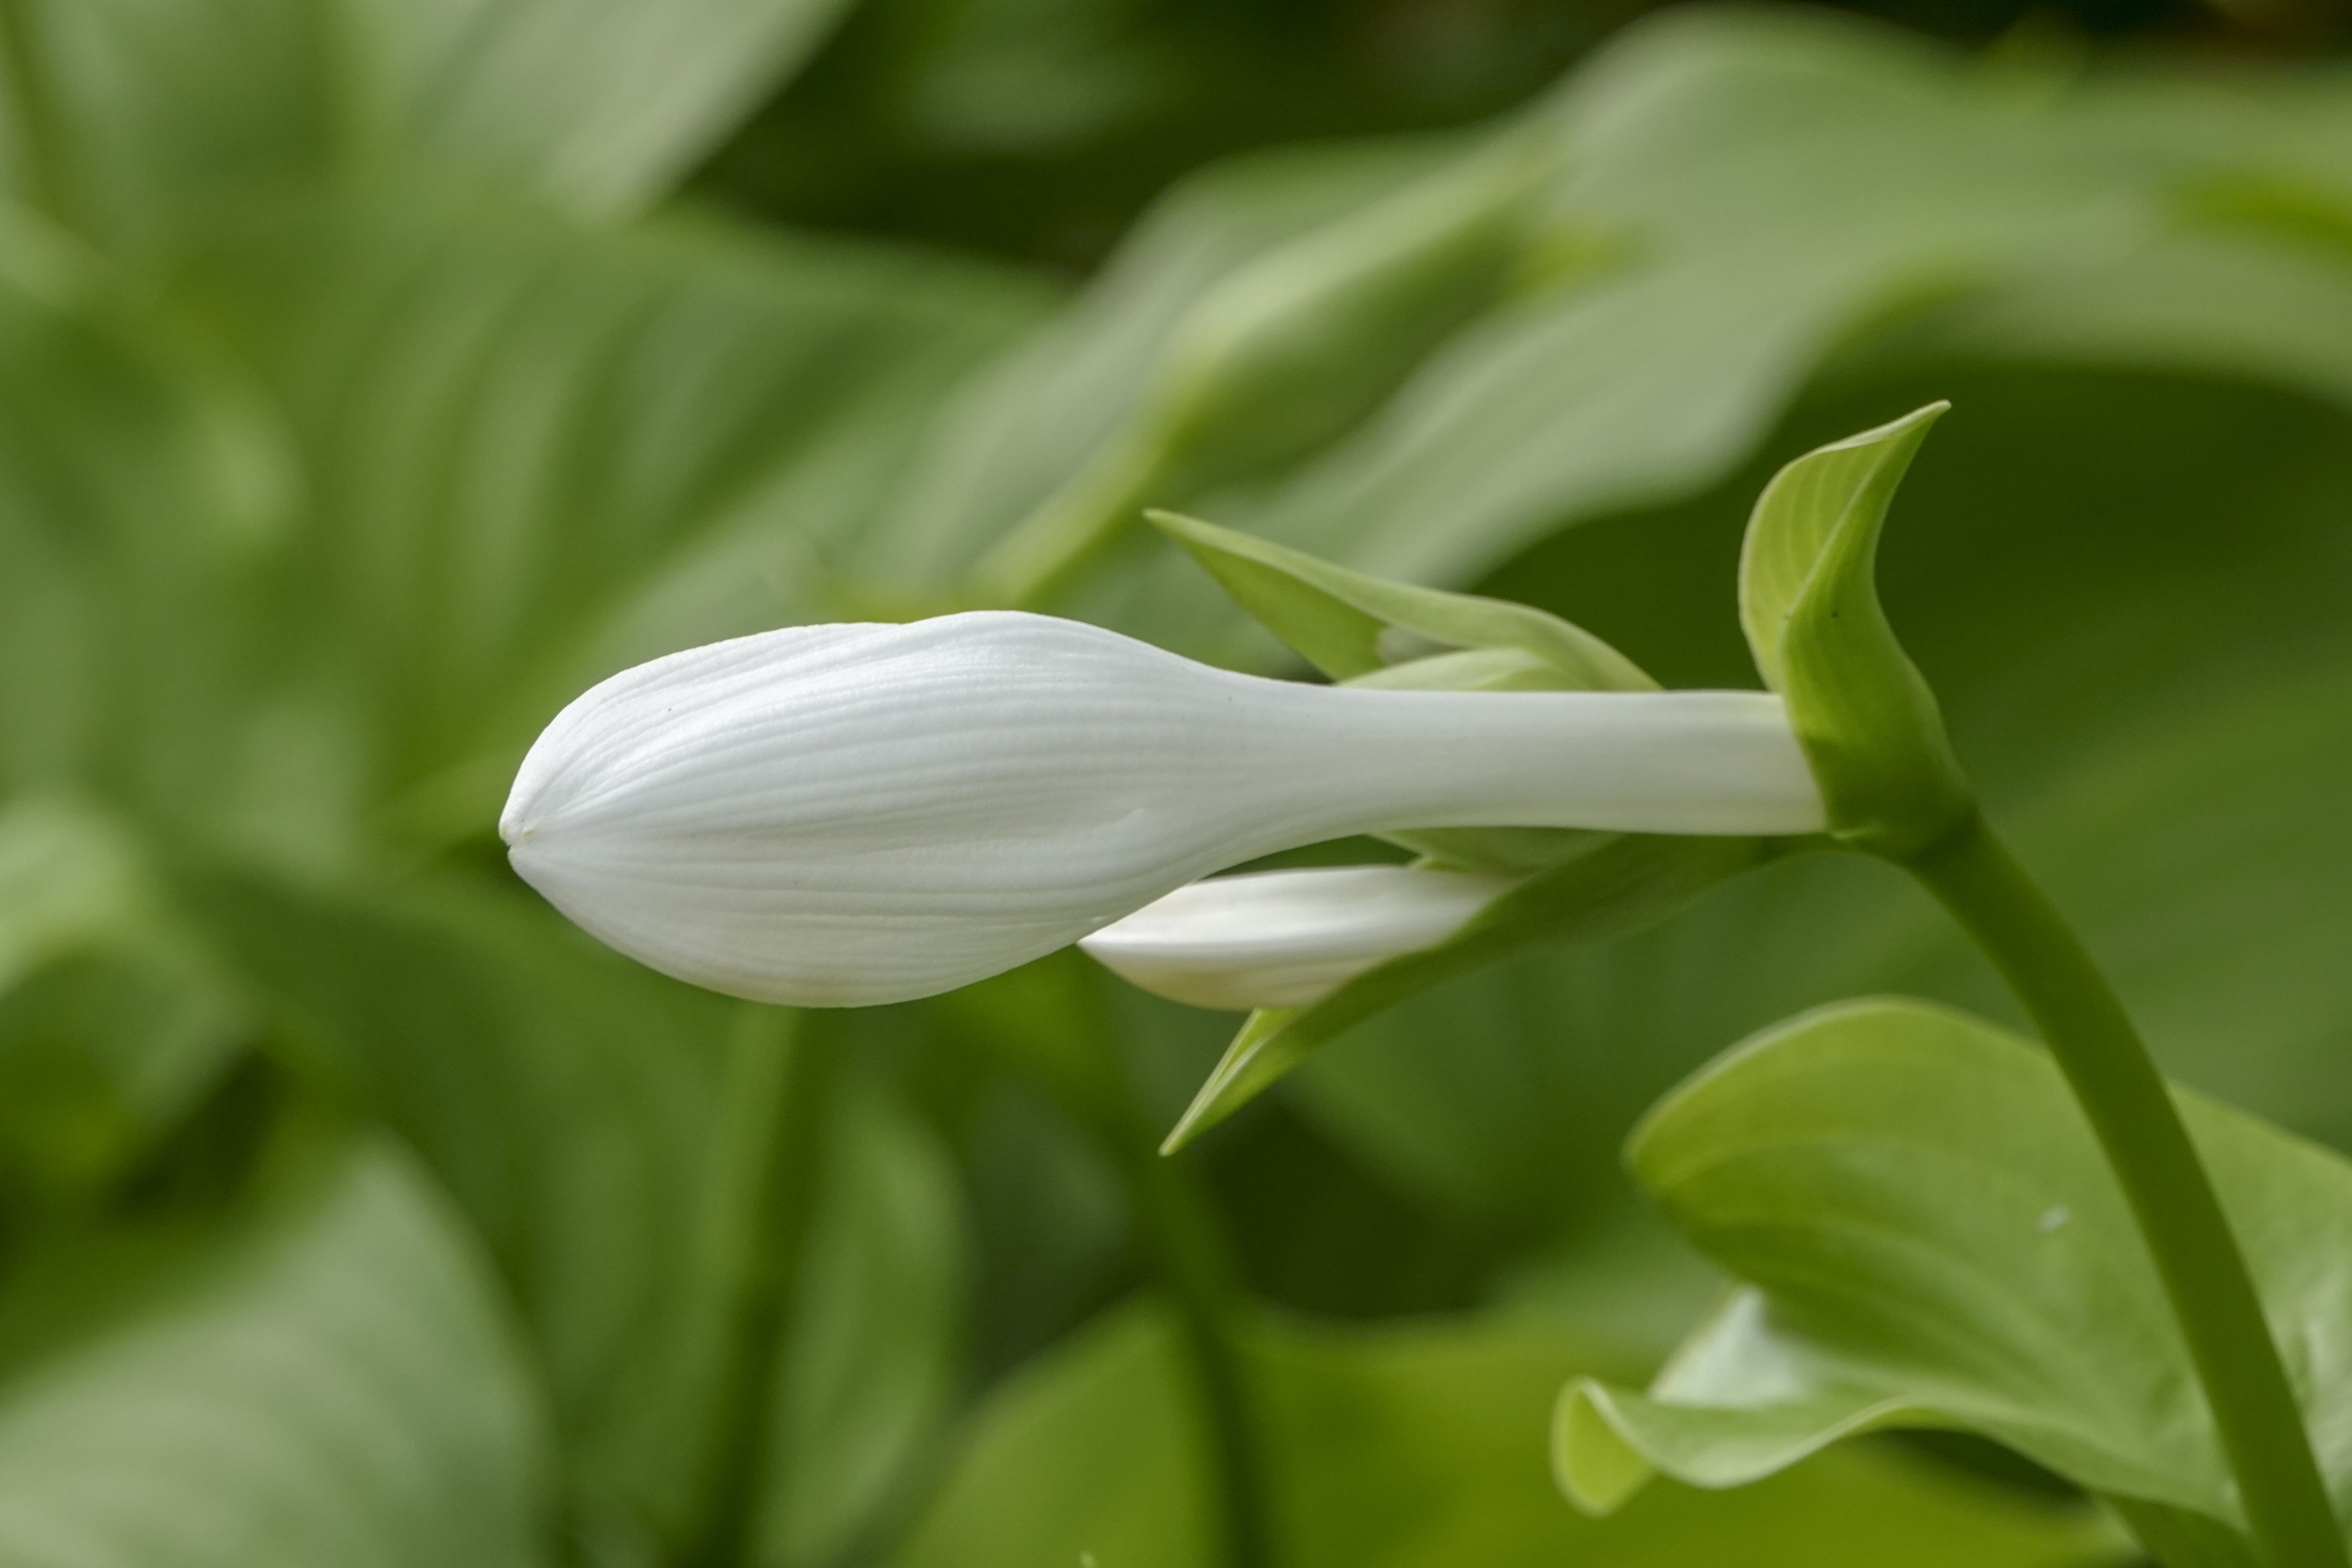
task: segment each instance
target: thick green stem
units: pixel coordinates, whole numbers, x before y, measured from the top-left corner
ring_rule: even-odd
[[[2302,1418],[2245,1260],[2162,1078],[2116,997],[2063,919],[1980,820],[1972,817],[1961,830],[1905,862],[1983,948],[2024,1005],[2070,1083],[2130,1204],[2179,1321],[2258,1548],[2273,1568],[2347,1568],[2346,1548]]]

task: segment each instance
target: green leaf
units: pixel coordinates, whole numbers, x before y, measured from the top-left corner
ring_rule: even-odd
[[[753,1010],[664,981],[580,940],[548,913],[449,883],[378,898],[314,893],[255,875],[209,871],[189,879],[185,899],[264,1004],[287,1022],[314,1074],[412,1141],[484,1237],[541,1357],[583,1532],[623,1539],[682,1539],[704,1492],[717,1413],[729,1394],[737,1326],[759,1251],[760,1173],[788,1085],[781,1013]]]
[[[1832,835],[1896,859],[1945,837],[1974,811],[1973,796],[1950,747],[1934,695],[1895,637],[1879,600],[1875,578],[1879,537],[1895,489],[1928,428],[1949,406],[1937,403],[1893,423],[1817,449],[1781,468],[1756,503],[1741,556],[1739,616],[1766,683],[1781,693],[1827,805]]]
[[[487,1269],[442,1198],[403,1154],[366,1145],[336,1162],[316,1190],[283,1199],[254,1223],[194,1237],[112,1237],[39,1253],[0,1296],[0,1352],[10,1374],[0,1389],[0,1557],[26,1568],[516,1568],[549,1561],[541,1527],[547,1458],[535,1397]]]
[[[2283,115],[2259,93],[2238,94],[2158,76],[2053,86],[2048,100],[2021,114],[1995,68],[1854,21],[1784,12],[1670,13],[1622,31],[1562,84],[1552,109],[1574,159],[1558,202],[1587,230],[1639,237],[1628,258],[1607,276],[1513,301],[1433,355],[1381,415],[1244,510],[1219,508],[1229,521],[1367,570],[1438,583],[1472,577],[1565,524],[1675,498],[1721,477],[1756,445],[1822,361],[1926,303],[2042,278],[2138,247],[2174,205],[2177,179],[2234,155],[2255,166],[2320,153],[2337,134],[2325,114]]]
[[[2042,1052],[1992,1026],[1926,1004],[1880,1000],[1823,1009],[1750,1041],[1666,1100],[1637,1131],[1630,1153],[1636,1173],[1680,1230],[1718,1264],[1752,1284],[1687,1342],[1645,1396],[1588,1383],[1570,1391],[1558,1426],[1558,1458],[1572,1490],[1602,1506],[1632,1489],[1634,1455],[1695,1485],[1734,1486],[1776,1471],[1843,1436],[1887,1426],[1958,1426],[1986,1433],[2090,1489],[2237,1529],[2238,1507],[2186,1350],[2126,1208],[2054,1067]],[[2336,1374],[2333,1346],[2352,1246],[2352,1164],[2260,1122],[2182,1090],[2179,1102],[2246,1253],[2335,1486],[2352,1481],[2352,1385]]]
[[[0,39],[0,119],[9,127],[0,173],[9,195],[127,258],[151,261],[287,194],[404,174],[436,184],[496,182],[588,216],[609,216],[646,206],[818,41],[842,9],[841,0],[19,0]]]
[[[1430,175],[1270,251],[1220,279],[1171,321],[1131,412],[1064,484],[993,545],[974,567],[981,586],[1024,604],[1046,600],[1131,523],[1143,502],[1180,500],[1209,484],[1234,482],[1297,458],[1360,422],[1426,352],[1499,296],[1533,237],[1536,202],[1559,156],[1548,135],[1507,136]]]
[[[1171,335],[1223,282],[1351,214],[1391,196],[1459,153],[1450,139],[1282,149],[1229,161],[1181,182],[1137,223],[1121,247],[1070,308],[972,378],[916,462],[869,548],[877,574],[925,578],[943,588],[965,574],[993,541],[1037,510],[1110,443],[1120,426],[1134,419]]]
[[[209,251],[180,283],[180,299],[247,356],[297,439],[310,500],[278,603],[304,636],[278,680],[311,730],[363,727],[365,826],[433,847],[488,831],[523,749],[561,704],[614,670],[669,651],[824,613],[829,554],[847,552],[948,386],[1034,316],[1036,291],[984,268],[684,219],[602,236],[527,211],[356,199],[253,227]]]
[[[859,1085],[833,1120],[818,1209],[799,1269],[800,1283],[774,1390],[760,1530],[762,1563],[831,1563],[879,1538],[895,1520],[952,1409],[961,1369],[966,1247],[955,1167],[935,1137],[901,1105],[874,1085]]]
[[[249,1019],[173,918],[141,845],[122,823],[70,795],[22,795],[0,806],[0,1189],[44,1206],[61,1202],[77,1206],[115,1182],[183,1116],[243,1051]]]
[[[1923,311],[2065,288],[2103,318],[2098,275],[2128,268],[2179,222],[2180,186],[2221,166],[2254,171],[2340,167],[2344,95],[2332,84],[2246,89],[2154,73],[2034,81],[2034,109],[2021,113],[2015,68],[1968,59],[1854,21],[1783,12],[1694,11],[1645,20],[1591,54],[1538,118],[1573,153],[1546,210],[1611,261],[1557,280],[1534,277],[1430,350],[1360,424],[1264,480],[1213,489],[1183,505],[1261,535],[1380,575],[1463,584],[1563,528],[1685,498],[1719,481],[1759,445],[1817,373],[1883,346],[1908,365],[1934,362],[1902,347]],[[1020,516],[988,480],[1021,476],[1030,503],[1077,471],[1149,375],[1148,344],[1165,340],[1160,297],[1111,284],[1166,235],[1149,227],[1027,360],[1097,366],[1101,378],[1045,404],[1021,404],[1039,387],[1007,377],[983,447],[975,420],[950,479],[940,445],[923,504],[964,511],[975,534]],[[2272,329],[2294,318],[2250,286],[2240,299],[2186,297],[2179,328],[2147,310],[2145,339],[2118,345],[2128,363],[2200,369],[2233,357],[2237,337],[2300,379],[2326,374],[2326,352]],[[1227,630],[1181,573],[1121,563],[1081,595],[1087,615],[1168,645],[1224,652]],[[2074,337],[2062,315],[2047,347],[2021,338],[2020,353],[2044,365]],[[1297,200],[1301,223],[1339,220],[1302,192],[1268,194]]]
[[[641,210],[667,190],[824,40],[848,0],[343,0],[361,15],[342,29],[366,36],[373,47],[362,58],[374,83],[327,85],[356,97],[369,86],[387,111],[386,139],[459,168],[488,169],[514,178],[573,211],[601,217]]]
[[[181,825],[201,819],[229,837],[242,829],[235,800],[268,717],[242,701],[262,628],[247,622],[253,580],[285,530],[286,453],[232,381],[168,334],[140,331],[135,315],[72,256],[35,242],[18,226],[0,221],[0,789],[80,790]]]
[[[1589,854],[1504,892],[1444,942],[1387,961],[1352,978],[1308,1007],[1253,1012],[1162,1147],[1163,1153],[1176,1151],[1269,1088],[1313,1052],[1354,1025],[1446,980],[1495,963],[1507,955],[1537,943],[1602,942],[1663,920],[1723,879],[1755,864],[1762,850],[1756,840],[1625,835],[1608,839]]]
[[[2113,1537],[2087,1514],[2007,1497],[1885,1453],[1833,1453],[1756,1489],[1712,1494],[1667,1488],[1608,1521],[1579,1518],[1548,1486],[1538,1453],[1545,1385],[1565,1370],[1614,1359],[1529,1325],[1472,1318],[1335,1331],[1290,1321],[1260,1324],[1249,1334],[1249,1388],[1267,1440],[1278,1551],[1297,1568],[1429,1568],[1465,1563],[1645,1568],[1732,1561],[1762,1568],[1874,1568],[1895,1560],[1917,1568],[2084,1565],[2113,1559]],[[1094,1560],[1102,1568],[1210,1568],[1207,1464],[1173,1326],[1158,1310],[1132,1308],[1094,1325],[1014,1376],[987,1400],[941,1490],[892,1568],[999,1568]]]
[[[1515,666],[1513,689],[1654,690],[1657,684],[1615,650],[1571,624],[1531,606],[1373,578],[1253,536],[1163,510],[1147,514],[1260,622],[1334,680],[1352,680],[1462,650],[1513,651],[1533,657],[1549,684],[1539,688],[1517,684],[1532,674]],[[1491,689],[1491,678],[1474,688],[1448,681],[1447,689]]]

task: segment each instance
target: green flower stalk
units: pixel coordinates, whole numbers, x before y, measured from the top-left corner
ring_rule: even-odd
[[[1767,683],[1782,695],[1823,797],[1832,838],[1903,867],[1925,885],[1988,954],[2032,1017],[2081,1105],[2128,1201],[2188,1342],[2253,1541],[2273,1568],[2345,1568],[2346,1548],[2306,1430],[2244,1258],[2168,1090],[2123,1007],[2073,931],[1990,831],[1949,745],[1932,691],[1897,642],[1876,595],[1876,546],[1891,497],[1929,427],[1948,405],[1939,404],[1796,459],[1774,479],[1754,510],[1741,563],[1742,621]]]

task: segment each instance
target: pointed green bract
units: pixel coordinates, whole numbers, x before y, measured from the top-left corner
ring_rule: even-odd
[[[1572,1498],[1602,1509],[1628,1497],[1647,1466],[1701,1486],[1734,1486],[1776,1471],[1843,1436],[1881,1426],[1961,1426],[1990,1436],[2094,1491],[2115,1497],[2150,1545],[2193,1563],[2250,1563],[2234,1489],[2172,1313],[2121,1195],[2049,1058],[1990,1026],[1926,1004],[1879,1000],[1827,1008],[1777,1028],[1731,1054],[1662,1103],[1633,1139],[1634,1172],[1685,1236],[1750,1286],[1694,1335],[1646,1395],[1587,1382],[1569,1390],[1555,1426],[1555,1462]],[[2352,1288],[2352,1163],[2252,1118],[2179,1091],[2176,1094],[2256,1275],[2333,1486],[2352,1479],[2352,1389],[2331,1372],[2345,1293]]]
[[[1496,899],[1454,934],[1434,946],[1392,959],[1358,975],[1307,1007],[1254,1012],[1163,1145],[1162,1152],[1174,1152],[1269,1088],[1312,1052],[1362,1020],[1439,983],[1488,965],[1523,948],[1541,942],[1603,941],[1663,920],[1722,879],[1757,863],[1762,851],[1757,839],[1621,835],[1569,864],[1533,877]]]
[[[1257,537],[1163,510],[1147,514],[1269,630],[1335,680],[1353,680],[1424,658],[1465,650],[1514,650],[1532,657],[1555,674],[1547,689],[1655,690],[1656,683],[1608,644],[1566,621],[1529,605],[1432,589],[1369,576]]]
[[[1936,842],[1969,816],[1974,798],[1951,752],[1936,699],[1895,637],[1878,600],[1874,579],[1878,539],[1893,495],[1927,431],[1949,405],[1935,403],[1886,426],[1820,448],[1783,467],[1760,497],[1751,516],[1739,568],[1742,626],[1766,683],[1783,696],[1825,799],[1833,837],[1897,859]]]

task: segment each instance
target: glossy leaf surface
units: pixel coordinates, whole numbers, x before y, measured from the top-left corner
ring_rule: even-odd
[[[432,1562],[457,1568],[521,1568],[548,1562],[541,1533],[549,1458],[527,1368],[488,1270],[441,1197],[406,1158],[379,1145],[336,1161],[319,1187],[241,1226],[56,1248],[14,1279],[0,1306],[10,1376],[0,1392],[0,1555],[25,1568],[398,1568]]]
[[[2094,1490],[2238,1525],[2235,1495],[2171,1314],[2127,1212],[2053,1066],[2027,1044],[1964,1016],[1912,1003],[1873,1001],[1810,1014],[1739,1048],[1662,1104],[1636,1133],[1630,1155],[1638,1176],[1685,1235],[1751,1288],[1685,1344],[1646,1396],[1583,1384],[1562,1402],[1557,1451],[1570,1491],[1600,1508],[1623,1496],[1639,1473],[1623,1448],[1689,1481],[1726,1487],[1773,1472],[1840,1436],[1886,1426],[1958,1426],[1987,1433]],[[2333,1486],[2352,1494],[2340,1321],[2352,1248],[2352,1164],[2242,1114],[2185,1094],[2181,1103],[2252,1266]]]

